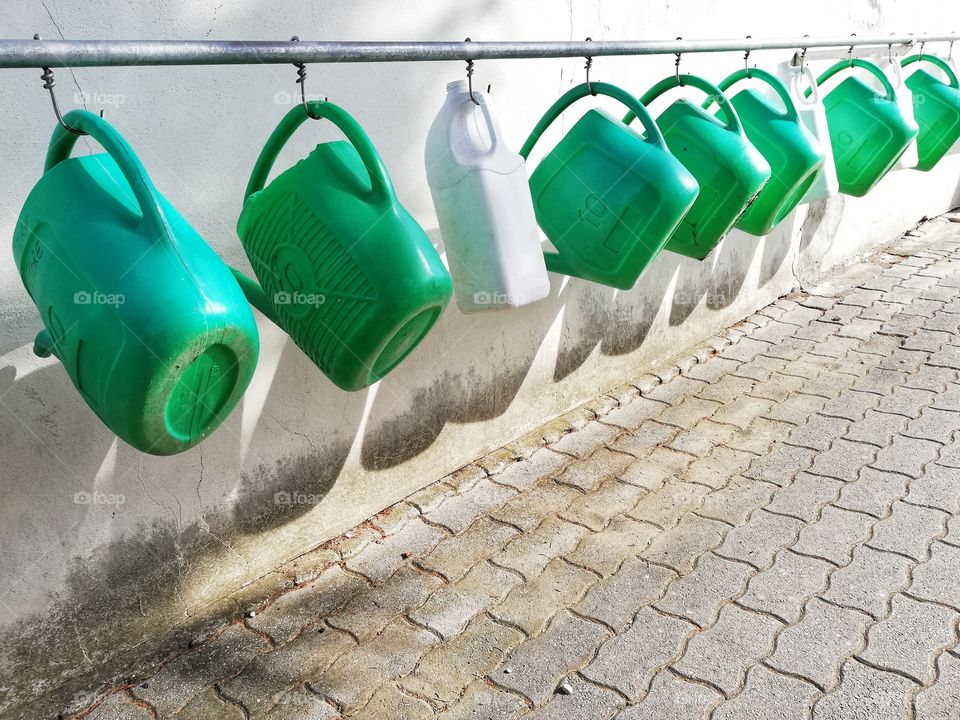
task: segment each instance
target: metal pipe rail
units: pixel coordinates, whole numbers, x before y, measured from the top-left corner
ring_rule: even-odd
[[[886,47],[960,40],[960,33],[923,35],[853,36],[679,40],[539,42],[385,42],[275,41],[90,40],[34,40],[0,39],[0,68],[90,67],[312,63],[399,62],[621,56],[807,48],[844,48],[868,45]]]

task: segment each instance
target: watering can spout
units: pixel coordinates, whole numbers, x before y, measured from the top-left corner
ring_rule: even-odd
[[[279,325],[279,321],[272,304],[262,287],[255,281],[240,271],[231,267],[230,269],[248,302],[259,311],[273,323]]]
[[[41,330],[35,338],[33,350],[38,357],[45,358],[49,357],[53,354],[54,346],[53,338],[47,330]]]

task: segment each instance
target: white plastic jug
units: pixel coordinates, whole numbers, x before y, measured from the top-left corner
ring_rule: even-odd
[[[901,65],[899,57],[889,57],[877,62],[889,79],[896,93],[897,103],[901,112],[908,121],[916,126],[913,104],[914,100],[911,92],[904,82]],[[915,168],[919,161],[917,142],[914,138],[901,156],[895,167],[905,169]]]
[[[425,150],[427,176],[453,280],[457,306],[465,312],[519,307],[547,297],[550,287],[524,161],[502,142],[500,128],[491,111],[489,96],[474,90],[477,103],[472,100],[465,80],[448,83],[446,99],[428,133]]]
[[[818,86],[813,72],[808,65],[798,66],[788,61],[778,64],[776,71],[777,76],[784,82],[795,104],[802,122],[824,150],[824,160],[819,175],[802,198],[801,203],[809,203],[825,199],[838,194],[839,186],[824,106],[820,99]],[[809,96],[805,96],[804,78],[811,91]]]

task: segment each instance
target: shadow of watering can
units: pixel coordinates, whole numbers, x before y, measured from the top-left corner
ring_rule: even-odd
[[[452,297],[451,279],[439,256],[420,226],[399,202],[382,160],[367,135],[348,113],[331,102],[312,101],[308,111],[301,104],[289,111],[269,138],[251,174],[237,230],[260,285],[234,270],[250,302],[292,337],[295,342],[334,383],[346,390],[359,390],[385,376],[407,356],[433,326]],[[280,150],[299,126],[310,117],[330,119],[349,140],[321,143],[306,157],[264,186]]]
[[[548,271],[574,276],[621,289],[630,289],[661,250],[696,199],[699,189],[695,178],[668,149],[665,140],[645,108],[629,92],[608,83],[594,82],[573,87],[550,107],[529,136],[519,154],[526,158],[549,125],[573,102],[593,94],[603,94],[620,101],[640,119],[646,131],[646,138],[601,109],[590,109],[539,163],[529,179],[538,224],[557,251],[544,254]]]
[[[824,151],[804,125],[786,87],[774,74],[758,68],[736,70],[717,85],[724,92],[741,80],[758,79],[767,84],[776,94],[784,106],[782,110],[772,101],[756,89],[747,88],[732,96],[730,101],[742,121],[747,137],[767,161],[771,169],[771,177],[754,201],[737,222],[736,227],[755,236],[764,236],[796,207],[816,179],[824,160]]]
[[[698,198],[665,245],[667,250],[698,259],[704,259],[728,232],[770,178],[770,166],[747,139],[738,116],[718,87],[695,75],[671,75],[650,88],[638,101],[646,107],[666,91],[683,86],[694,87],[716,98],[723,111],[724,123],[684,97],[676,100],[657,118],[657,123],[671,151],[695,177],[700,187]],[[631,111],[622,119],[627,125],[636,117]]]
[[[257,362],[259,339],[253,315],[229,269],[156,189],[129,145],[109,123],[85,110],[68,112],[65,123],[97,140],[107,153],[69,158],[78,136],[58,125],[51,139],[43,174],[25,202],[13,238],[14,256],[25,287],[38,308],[45,327],[36,338],[35,351],[40,356],[56,355],[86,402],[118,437],[145,453],[166,455],[184,451],[202,440],[224,420],[246,389]]]
[[[839,61],[825,71],[817,80],[818,87],[839,72],[858,67],[868,71],[876,78],[884,89],[884,93],[879,93],[857,77],[847,77],[823,98],[841,193],[853,196],[864,196],[893,167],[918,133],[917,126],[904,117],[898,106],[895,90],[884,72],[875,64],[860,58]]]
[[[916,166],[917,170],[928,171],[934,167],[960,138],[960,83],[956,74],[947,62],[938,57],[929,55],[914,55],[902,60],[903,67],[919,61],[928,62],[941,69],[948,79],[948,83],[919,68],[907,78],[906,85],[913,95],[915,118],[920,128],[917,139],[919,160]]]

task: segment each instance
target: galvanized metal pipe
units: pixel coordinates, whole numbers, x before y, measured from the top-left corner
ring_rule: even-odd
[[[840,48],[864,46],[906,45],[960,40],[960,33],[930,35],[852,36],[678,40],[540,42],[412,42],[236,41],[100,40],[0,40],[0,68],[75,67],[268,64],[288,63],[401,62],[618,56],[808,48]]]

